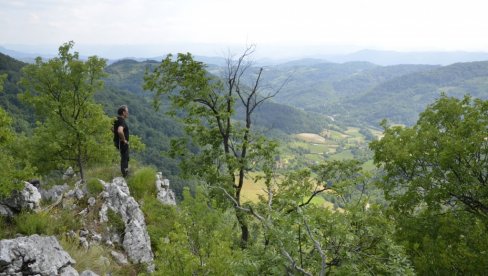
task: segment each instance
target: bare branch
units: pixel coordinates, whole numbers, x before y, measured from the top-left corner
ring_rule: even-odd
[[[326,187],[319,190],[314,191],[307,201],[297,206],[297,208],[295,208],[291,209],[286,212],[287,214],[297,210],[297,209],[302,207],[308,205],[314,197],[320,193],[329,189],[329,188]]]
[[[315,249],[318,251],[321,257],[321,271],[319,275],[323,276],[324,274],[325,276],[325,271],[327,267],[327,263],[326,260],[327,258],[319,242],[314,238],[309,226],[304,216],[303,217],[303,221],[307,231],[309,238],[313,241]]]

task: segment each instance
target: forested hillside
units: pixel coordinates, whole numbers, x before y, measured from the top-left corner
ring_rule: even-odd
[[[383,118],[387,118],[396,123],[413,124],[418,119],[417,114],[421,112],[427,105],[435,100],[441,93],[460,98],[465,94],[484,99],[488,98],[487,87],[488,89],[488,62],[473,62],[469,63],[460,63],[425,71],[412,73],[403,75],[384,82],[368,90],[364,93],[348,99],[344,100],[344,109],[350,109],[353,116],[367,118],[368,122],[372,123],[381,121]],[[362,106],[358,109],[354,107]]]
[[[148,93],[143,91],[144,73],[160,63],[153,61],[138,62],[133,60],[123,60],[107,66],[105,70],[107,74],[104,79],[105,85],[102,92],[95,94],[96,101],[102,104],[107,115],[115,117],[117,108],[124,103],[130,106],[131,114],[129,119],[131,132],[139,136],[146,145],[146,150],[135,155],[137,159],[146,164],[151,164],[162,170],[165,175],[176,175],[178,171],[175,161],[164,154],[168,151],[171,137],[182,136],[182,128],[179,123],[164,113],[168,111],[164,102],[159,110],[155,111]],[[278,137],[282,137],[292,133],[309,132],[318,133],[325,128],[330,120],[323,115],[304,112],[289,106],[271,102],[267,102],[265,106],[259,108],[256,112],[256,124],[269,134]],[[35,118],[33,109],[21,101],[18,97],[21,87],[16,83],[20,80],[21,70],[26,64],[0,53],[0,74],[7,73],[8,78],[5,84],[5,92],[0,95],[0,104],[14,119],[14,127],[19,131],[30,131],[34,123]],[[243,119],[237,115],[235,119]]]
[[[388,119],[395,123],[406,124],[412,124],[418,119],[417,114],[444,91],[448,95],[459,97],[468,93],[476,97],[484,98],[488,97],[485,89],[488,76],[487,62],[471,62],[467,63],[459,63],[447,66],[421,65],[403,65],[381,66],[365,63],[323,64],[317,64],[306,66],[279,65],[268,68],[268,82],[277,85],[288,77],[290,82],[283,89],[282,93],[276,97],[276,101],[298,107],[302,109],[332,116],[339,121],[359,126],[365,123],[376,127],[382,119]]]
[[[7,78],[4,84],[4,92],[0,96],[0,107],[4,108],[9,113],[15,118],[13,127],[18,131],[29,131],[30,127],[34,122],[34,110],[27,105],[21,102],[17,96],[20,92],[20,88],[17,84],[20,80],[21,73],[20,72],[21,68],[26,65],[26,64],[1,53],[0,54],[0,75],[7,74]]]

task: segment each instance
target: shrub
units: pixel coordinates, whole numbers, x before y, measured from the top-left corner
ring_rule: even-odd
[[[3,239],[8,239],[13,237],[15,233],[15,225],[12,225],[12,222],[8,218],[0,216],[0,240]]]
[[[102,192],[104,188],[102,183],[96,178],[90,178],[86,184],[88,192],[91,195],[97,195]]]
[[[144,198],[145,194],[153,197],[157,197],[157,190],[155,185],[156,179],[156,169],[148,167],[144,167],[135,172],[133,176],[129,178],[128,183],[129,188],[132,196],[139,201]]]
[[[23,212],[14,218],[17,232],[25,235],[42,234],[50,235],[52,230],[52,223],[50,218],[48,214],[44,212],[37,213]]]
[[[151,245],[153,250],[157,250],[159,241],[160,238],[166,236],[174,230],[174,223],[177,219],[177,212],[174,206],[165,205],[158,201],[157,198],[149,196],[144,196],[144,203],[141,207],[144,214],[148,232],[151,240]]]
[[[122,275],[120,276],[129,275],[137,275],[137,272],[142,272],[142,270],[138,269],[137,265],[129,266],[119,266],[111,257],[109,249],[97,245],[91,246],[87,249],[80,246],[77,239],[63,237],[60,241],[60,243],[65,251],[76,261],[74,268],[78,271],[90,270],[100,275]]]
[[[74,216],[73,210],[65,209],[56,209],[56,210],[50,219],[50,229],[52,229],[50,232],[53,234],[62,234],[67,232],[71,230],[75,230],[80,229],[84,226],[79,216]]]
[[[108,223],[119,235],[123,236],[123,235],[125,231],[125,224],[123,221],[121,216],[116,212],[110,209],[108,209],[107,215],[108,219]]]
[[[98,166],[91,167],[87,170],[86,174],[87,178],[92,178],[101,179],[107,182],[109,182],[114,178],[118,176],[120,176],[120,166],[118,165],[109,166],[97,165]]]

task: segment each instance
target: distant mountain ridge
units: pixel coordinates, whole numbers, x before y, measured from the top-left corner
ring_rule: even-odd
[[[466,94],[481,98],[488,98],[488,61],[483,61],[456,63],[447,66],[408,64],[383,66],[364,61],[333,63],[318,59],[303,59],[264,67],[262,84],[272,90],[278,88],[286,82],[280,93],[273,98],[274,104],[272,108],[278,113],[282,111],[286,114],[301,117],[297,120],[289,120],[289,125],[281,124],[280,120],[286,120],[286,117],[265,115],[265,110],[259,121],[265,126],[277,127],[286,132],[314,129],[318,121],[333,117],[338,122],[359,125],[366,124],[376,126],[384,117],[395,123],[412,124],[416,121],[419,112],[432,102],[443,92],[449,95],[460,97]],[[105,69],[110,74],[106,79],[106,87],[114,91],[121,91],[138,96],[149,97],[142,89],[143,77],[145,70],[159,64],[160,60],[137,61],[125,59],[114,62]],[[209,58],[208,62],[213,62],[208,67],[210,72],[217,75],[226,67],[221,64],[225,59]],[[7,81],[6,86],[15,86],[13,82]],[[304,111],[298,113],[296,108]],[[294,107],[292,109],[283,105]]]
[[[321,57],[331,62],[336,62],[340,63],[352,61],[364,61],[374,63],[374,64],[386,66],[400,64],[419,64],[442,65],[447,65],[461,62],[484,61],[488,61],[488,53],[484,52],[466,52],[460,51],[450,52],[402,52],[390,51],[368,50],[362,50],[360,51],[344,55],[327,56]]]
[[[268,68],[266,81],[276,86],[283,80],[285,76],[289,76],[290,80],[283,90],[275,99],[279,103],[288,104],[307,111],[312,111],[334,117],[340,121],[358,125],[368,124],[377,126],[382,119],[387,119],[395,123],[408,124],[413,124],[422,110],[431,103],[443,92],[450,96],[461,97],[466,94],[483,99],[488,98],[488,61],[457,63],[446,66],[424,65],[405,65],[381,66],[368,63],[355,62],[339,64],[335,63],[323,63],[310,66],[301,66],[291,67],[287,65],[280,65]]]
[[[320,63],[342,63],[358,61],[367,62],[384,66],[403,64],[447,65],[461,62],[484,61],[488,61],[488,52],[447,51],[429,51],[407,52],[367,49],[345,54],[322,54],[318,52],[312,55],[302,55],[302,58],[298,57],[292,58],[262,58],[254,60],[258,66],[269,66],[287,63],[295,63],[295,65],[312,65]],[[25,46],[22,51],[9,49],[0,45],[0,52],[22,61],[27,62],[32,62],[38,56],[45,58],[51,58],[55,56],[58,51],[55,46],[49,54],[43,47],[43,53],[39,54],[37,50],[27,51]],[[121,53],[126,52],[134,53],[130,56],[120,56],[120,58],[109,58],[109,64],[124,59],[132,59],[137,61],[154,60],[160,61],[167,53],[163,47],[161,47],[161,55],[155,56],[147,56],[138,54],[136,46],[126,46],[128,51],[117,51]],[[221,66],[225,64],[225,58],[221,57],[200,55],[196,55],[195,59],[206,63]],[[99,46],[101,53],[110,53],[111,46]],[[115,47],[119,50],[124,49],[124,45]],[[99,56],[104,58],[103,54],[97,54]],[[178,52],[171,52],[175,54]]]

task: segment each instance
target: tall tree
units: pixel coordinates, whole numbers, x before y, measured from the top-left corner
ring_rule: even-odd
[[[89,57],[86,61],[80,60],[78,52],[71,53],[74,42],[68,42],[59,47],[59,56],[45,62],[38,56],[36,62],[23,68],[23,76],[21,82],[25,89],[22,98],[34,106],[41,121],[35,132],[33,140],[35,149],[34,156],[36,166],[43,171],[53,169],[59,169],[69,165],[78,168],[81,177],[84,181],[84,169],[89,161],[105,162],[112,159],[114,152],[110,137],[111,119],[104,114],[102,107],[94,102],[93,95],[102,88],[103,84],[104,69],[106,61],[95,56]]]
[[[399,209],[411,211],[420,205],[426,204],[432,209],[441,210],[447,207],[465,210],[484,219],[488,219],[488,101],[477,99],[473,100],[467,96],[461,100],[443,95],[422,113],[416,125],[410,128],[397,127],[385,127],[385,137],[370,144],[374,152],[374,161],[383,167],[386,172],[384,186],[386,193]]]
[[[272,163],[276,145],[253,131],[252,116],[257,107],[277,93],[275,92],[264,95],[260,89],[260,82],[263,69],[259,69],[253,74],[249,72],[253,69],[248,61],[249,56],[253,53],[255,47],[248,47],[237,60],[228,59],[226,70],[222,78],[217,78],[209,74],[202,63],[194,60],[191,54],[178,54],[176,58],[169,54],[159,66],[145,76],[145,89],[153,91],[156,107],[159,103],[160,96],[166,95],[171,103],[173,114],[179,113],[183,120],[188,137],[201,149],[195,154],[191,155],[187,151],[181,164],[184,172],[198,177],[202,180],[216,188],[220,193],[224,192],[231,196],[236,205],[235,212],[240,225],[242,246],[246,247],[249,237],[249,228],[245,213],[240,208],[242,204],[241,193],[247,172]],[[185,140],[180,139],[172,142],[175,155],[182,154],[186,144]],[[242,108],[244,122],[240,122],[233,119],[238,105]],[[245,74],[253,76],[252,81],[246,81]],[[265,171],[270,174],[270,169]]]
[[[397,235],[407,249],[418,272],[422,274],[482,274],[486,272],[487,263],[485,253],[488,249],[487,236],[488,212],[488,102],[467,96],[462,99],[453,98],[442,95],[439,99],[427,108],[413,127],[386,126],[384,121],[385,135],[381,140],[371,143],[376,164],[384,169],[384,178],[380,183],[390,201],[393,210],[392,214],[399,226]]]

